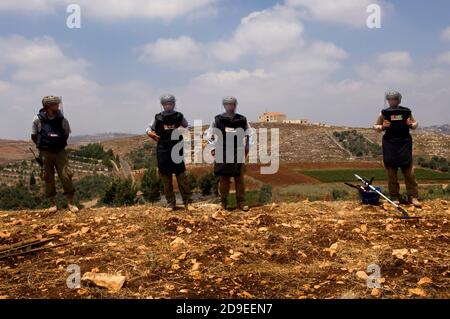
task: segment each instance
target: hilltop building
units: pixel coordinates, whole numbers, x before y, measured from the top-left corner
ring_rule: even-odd
[[[330,127],[328,124],[324,123],[315,123],[311,122],[307,119],[288,119],[286,115],[286,114],[279,112],[266,112],[259,116],[258,121],[260,123],[278,123],[291,124],[308,125],[324,127]]]
[[[260,116],[259,117],[258,121],[261,123],[282,123],[287,120],[287,116],[285,114],[278,112],[266,112]]]

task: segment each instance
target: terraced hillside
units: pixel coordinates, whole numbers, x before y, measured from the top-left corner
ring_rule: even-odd
[[[256,129],[263,128],[279,128],[280,136],[280,148],[281,162],[288,163],[311,162],[344,161],[356,159],[333,138],[333,133],[337,131],[346,131],[355,129],[348,127],[324,127],[311,125],[293,124],[265,124],[255,123],[251,125]],[[442,134],[425,130],[420,130],[413,133],[415,143],[415,147],[414,151],[416,155],[428,157],[437,156],[450,158],[450,135]],[[117,138],[101,142],[105,147],[105,149],[111,149],[122,158],[126,158],[128,154],[135,150],[142,148],[145,142],[150,140],[144,134],[122,138]],[[31,158],[28,149],[32,144],[24,141],[14,141],[0,140],[0,164],[18,160],[27,159]],[[382,134],[378,133],[370,128],[356,128],[357,132],[361,134],[368,139],[376,143],[381,144]]]
[[[263,124],[255,123],[251,126],[256,129],[263,128],[271,129],[272,128],[279,128],[281,162],[286,163],[317,162],[337,162],[351,160],[356,160],[353,156],[333,138],[333,133],[337,131],[343,131],[352,130],[355,128],[343,127],[323,127],[311,125],[291,124]],[[448,135],[424,131],[418,131],[413,133],[415,144],[415,154],[419,156],[440,156],[450,158],[450,136]],[[112,148],[115,154],[119,154],[122,158],[132,151],[143,147],[144,143],[149,140],[145,135],[131,137],[111,140],[102,143],[107,149]],[[381,144],[382,135],[374,130],[369,128],[356,128],[357,132],[361,134],[369,140],[375,143]],[[370,160],[380,160],[373,158]]]

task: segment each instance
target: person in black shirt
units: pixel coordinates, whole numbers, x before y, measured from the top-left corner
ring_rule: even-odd
[[[172,140],[172,133],[180,128],[188,128],[188,123],[183,114],[175,110],[176,98],[172,95],[166,95],[161,98],[161,104],[164,110],[156,115],[152,123],[147,130],[147,135],[157,142],[157,160],[160,177],[164,186],[164,193],[170,209],[172,211],[176,209],[176,199],[173,188],[173,182],[172,178],[175,173],[180,192],[186,209],[193,210],[191,203],[191,192],[186,174],[185,175],[186,167],[183,159],[180,163],[176,163],[172,157],[172,150],[177,144],[183,141],[182,135],[178,140]],[[183,148],[181,148],[180,155],[183,156]]]
[[[389,103],[389,107],[382,110],[374,127],[379,132],[385,132],[383,138],[383,155],[384,165],[388,173],[389,191],[391,198],[398,203],[400,202],[400,187],[397,176],[399,168],[404,175],[409,204],[410,203],[417,207],[421,207],[419,200],[418,185],[414,174],[413,159],[413,142],[410,130],[417,129],[418,123],[414,118],[410,109],[400,105],[402,100],[402,95],[396,91],[386,92],[386,99]]]

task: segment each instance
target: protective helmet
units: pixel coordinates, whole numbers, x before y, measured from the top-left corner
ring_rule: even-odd
[[[163,96],[162,96],[160,100],[162,105],[167,103],[171,103],[175,104],[176,103],[176,99],[174,95],[168,94]]]
[[[42,100],[42,104],[44,107],[52,105],[60,104],[61,102],[61,98],[56,96],[45,96]]]
[[[228,104],[232,104],[237,105],[238,103],[237,99],[236,98],[232,96],[227,96],[229,97],[224,97],[222,101],[222,103],[223,105]]]
[[[397,91],[388,91],[385,96],[386,100],[391,99],[398,99],[400,103],[402,101],[402,97],[401,93],[400,93]]]

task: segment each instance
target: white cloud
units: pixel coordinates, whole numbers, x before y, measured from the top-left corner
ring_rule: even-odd
[[[222,61],[235,61],[241,57],[246,55],[267,56],[278,54],[302,43],[303,26],[294,10],[285,6],[277,5],[272,8],[258,12],[254,12],[243,18],[231,38],[227,39],[211,44],[211,53],[217,58]]]
[[[147,83],[131,81],[119,81],[115,84],[102,85],[89,77],[89,64],[82,59],[71,58],[66,55],[56,41],[49,37],[43,37],[30,39],[18,36],[0,38],[0,70],[3,66],[5,71],[0,74],[0,130],[1,138],[28,138],[30,133],[31,121],[34,116],[39,110],[42,97],[49,94],[63,97],[65,115],[69,118],[73,131],[75,135],[108,131],[140,133],[144,131],[153,114],[159,110],[158,101],[159,94]]]
[[[273,63],[272,67],[277,73],[288,76],[293,75],[299,77],[306,77],[310,79],[315,78],[325,78],[341,67],[341,65],[339,61],[346,58],[347,54],[344,50],[329,42],[315,41],[310,46],[299,50],[294,50],[283,59],[278,60]]]
[[[450,26],[446,28],[442,31],[441,36],[441,38],[446,41],[449,41],[450,43]]]
[[[205,61],[203,57],[204,50],[201,44],[196,42],[191,38],[186,36],[182,36],[175,39],[158,39],[156,42],[148,44],[144,46],[139,57],[139,61],[151,64],[153,63],[175,68],[183,67],[181,68],[192,69],[201,68],[205,66]]]
[[[319,0],[321,1],[313,0],[286,0],[286,4],[293,7],[298,8],[302,11],[304,16],[311,19],[323,22],[346,25],[354,27],[362,27],[366,25],[366,21],[369,15],[367,11],[368,6],[372,4],[377,4],[381,6],[382,10],[382,19],[392,8],[392,6],[383,1],[367,0]]]
[[[254,71],[250,71],[242,69],[238,71],[228,71],[212,72],[203,74],[194,79],[197,85],[204,85],[221,87],[223,86],[227,86],[231,83],[237,85],[241,85],[243,81],[253,79],[266,79],[270,77],[263,69],[257,69]]]
[[[32,13],[38,12],[42,12],[47,13],[54,12],[54,9],[58,2],[58,0],[29,0],[25,1],[9,0],[2,0],[0,3],[0,11],[17,11],[34,12]]]
[[[384,66],[388,67],[399,68],[408,66],[412,63],[412,59],[410,53],[405,51],[391,51],[393,52],[389,52],[379,55],[378,57],[378,61]]]
[[[94,17],[107,20],[116,19],[141,18],[171,20],[179,17],[192,15],[197,16],[202,16],[215,13],[215,7],[217,0],[132,0],[124,1],[112,0],[93,1],[91,0],[77,0],[75,3],[81,6],[82,12]],[[48,13],[55,12],[57,7],[74,3],[73,0],[29,0],[25,1],[7,0],[0,1],[0,10]]]
[[[183,36],[178,38],[166,39],[162,38],[146,45],[141,49],[140,62],[155,63],[167,66],[181,67],[192,69],[205,67],[210,62],[235,62],[245,56],[269,57],[281,54],[293,48],[300,48],[303,44],[302,34],[304,30],[295,10],[285,6],[277,5],[269,9],[252,13],[243,18],[231,37],[219,41],[207,43],[199,43],[189,37]]]
[[[13,37],[0,38],[0,65],[10,65],[14,67],[12,78],[18,81],[44,81],[69,75],[80,73],[84,71],[87,63],[80,59],[76,60],[67,58],[58,46],[53,39],[47,37],[37,38],[29,40],[20,36],[11,36]]]
[[[103,0],[101,5],[99,5],[98,1],[86,0],[78,0],[78,4],[86,8],[87,13],[100,18],[111,19],[116,19],[131,18],[135,17],[140,18],[158,18],[166,20],[171,20],[178,17],[196,13],[200,10],[205,9],[209,10],[215,3],[215,0],[147,0],[120,1],[114,0]]]
[[[437,61],[444,64],[449,64],[450,66],[450,51],[446,52],[438,56]]]

